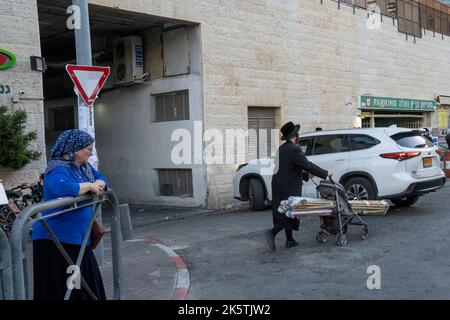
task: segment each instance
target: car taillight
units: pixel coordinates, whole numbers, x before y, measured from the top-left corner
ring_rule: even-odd
[[[436,153],[440,155],[442,152],[442,150],[438,148],[434,151],[436,151]]]
[[[422,153],[420,152],[397,152],[395,153],[390,153],[380,154],[381,157],[388,159],[392,159],[400,161],[410,159],[418,156]]]

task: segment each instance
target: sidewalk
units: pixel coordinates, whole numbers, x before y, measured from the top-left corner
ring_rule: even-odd
[[[151,234],[146,234],[145,227],[166,222],[204,216],[220,212],[198,208],[188,208],[153,206],[130,206],[130,213],[136,239],[121,242],[122,272],[122,291],[121,300],[184,300],[187,294],[190,284],[190,276],[185,261],[172,250],[178,247],[167,247],[158,238],[153,238]],[[107,233],[103,239],[104,247],[104,261],[100,268],[108,301],[113,298],[113,275],[111,241],[111,234]],[[29,283],[29,293],[31,299],[33,278],[32,269],[32,245],[27,243],[27,259]],[[112,214],[110,205],[103,205],[102,210],[102,218],[104,227],[109,231]]]
[[[121,300],[167,300],[172,299],[177,283],[177,270],[176,266],[164,251],[142,240],[126,241],[122,242],[122,293]],[[106,237],[104,242],[105,248],[104,257],[105,255],[104,263],[100,268],[103,278],[106,293],[108,299],[112,299],[113,295],[113,281],[110,238]]]
[[[122,300],[181,300],[186,297],[190,283],[189,272],[184,261],[171,248],[164,245],[159,239],[151,238],[151,234],[144,236],[146,226],[177,220],[182,220],[194,217],[210,215],[216,211],[199,208],[188,208],[153,206],[130,206],[130,214],[134,231],[142,236],[133,240],[122,242]],[[113,293],[113,278],[110,233],[104,239],[104,264],[100,267],[108,299],[112,299]],[[102,211],[102,218],[105,228],[110,229],[110,223],[112,215],[111,206],[103,206]]]
[[[163,222],[181,219],[186,219],[191,217],[211,214],[219,211],[210,210],[202,208],[169,207],[163,206],[134,206],[132,205],[129,207],[133,228],[139,228]],[[102,205],[102,216],[105,222],[105,226],[109,226],[109,222],[112,215],[112,208],[108,205]]]

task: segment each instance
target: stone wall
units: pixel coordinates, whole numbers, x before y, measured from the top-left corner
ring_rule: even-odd
[[[450,95],[450,75],[446,70],[450,62],[450,39],[428,32],[421,38],[406,37],[397,31],[396,21],[384,17],[380,30],[371,30],[366,27],[367,13],[359,8],[354,14],[351,7],[329,0],[290,0],[256,0],[236,1],[214,0],[148,0],[144,1],[126,0],[92,0],[90,3],[165,17],[196,22],[200,24],[201,31],[204,90],[204,129],[247,128],[247,106],[281,106],[280,122],[291,120],[302,124],[302,131],[312,130],[318,126],[327,129],[353,126],[354,119],[360,112],[358,108],[358,96],[368,94],[380,96],[433,100],[438,94]],[[16,53],[19,61],[15,69],[0,73],[1,82],[7,81],[17,90],[24,88],[30,97],[39,97],[41,93],[41,74],[29,72],[29,56],[39,52],[36,6],[34,1],[5,1],[10,4],[1,14],[1,29],[7,29],[9,35],[0,39],[0,46]],[[212,165],[207,168],[208,207],[219,207],[232,203],[231,179],[235,169],[235,165]],[[41,142],[43,129],[39,127],[42,106],[41,102],[23,101],[18,105],[30,111],[30,129],[38,129]],[[36,172],[36,168],[41,166],[41,162],[36,162],[22,172]],[[431,124],[437,124],[437,115],[432,115]]]
[[[0,16],[0,47],[14,54],[18,60],[12,68],[0,71],[0,84],[10,86],[11,94],[0,94],[0,105],[6,105],[10,112],[20,109],[27,111],[27,120],[26,131],[37,131],[37,140],[32,142],[30,148],[42,152],[42,157],[19,170],[15,171],[0,167],[0,179],[3,180],[6,188],[15,186],[21,183],[28,183],[36,181],[45,168],[46,163],[45,146],[42,77],[40,72],[31,71],[30,56],[41,56],[39,33],[37,7],[36,1],[18,0],[2,0]]]
[[[352,8],[343,4],[339,8],[336,1],[327,0],[294,0],[267,0],[225,1],[221,0],[173,1],[152,0],[148,1],[96,0],[91,3],[201,23],[204,68],[205,110],[205,129],[216,128],[223,131],[227,128],[247,128],[247,106],[282,106],[281,122],[290,120],[301,123],[303,132],[319,126],[325,129],[351,127],[359,111],[358,106],[358,96],[363,94],[432,100],[439,94],[450,94],[450,74],[445,71],[450,62],[450,39],[428,32],[419,40],[398,32],[396,22],[385,17],[379,30],[367,29],[367,11],[357,9],[354,15]],[[208,207],[219,207],[232,202],[231,183],[235,165],[214,165],[207,168],[208,193]],[[433,115],[432,124],[437,124],[437,117]]]

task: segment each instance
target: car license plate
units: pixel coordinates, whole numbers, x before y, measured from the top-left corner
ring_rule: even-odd
[[[423,159],[422,157],[423,163],[423,167],[426,168],[432,167],[432,157],[424,157]]]

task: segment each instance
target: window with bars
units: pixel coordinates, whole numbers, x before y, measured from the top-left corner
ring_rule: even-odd
[[[192,169],[158,169],[159,185],[160,196],[171,196],[187,198],[188,197],[193,197]]]
[[[357,7],[359,8],[368,9],[373,6],[377,5],[380,9],[380,13],[386,16],[395,17],[397,17],[396,10],[396,0],[340,0],[341,3]]]
[[[364,118],[363,120],[362,118],[362,123],[361,127],[364,128],[370,128],[370,118]]]
[[[380,9],[380,13],[386,16],[393,17],[397,17],[397,4],[396,0],[365,0],[366,2],[366,7],[364,8],[368,8],[375,5],[379,7]],[[361,1],[363,0],[358,0]]]
[[[375,118],[375,127],[388,127],[395,124],[399,127],[415,129],[413,128],[419,128],[423,127],[423,118]]]
[[[402,117],[404,118],[394,117],[391,118],[387,117],[375,117],[374,122],[375,127],[388,127],[395,124],[399,127],[408,128],[423,128],[424,119],[421,117]],[[371,128],[370,118],[366,118],[362,120],[362,128]]]
[[[368,4],[369,1],[370,3],[370,0],[340,0],[341,3],[344,3],[349,5],[353,5],[357,7],[364,8],[364,9],[367,8]]]
[[[421,23],[423,28],[447,35],[450,35],[450,20],[449,15],[450,11],[450,7],[443,4],[441,4],[436,1],[428,0],[425,5],[421,3],[420,6]]]
[[[448,29],[449,31],[448,20],[449,22],[448,13],[450,12],[449,7],[439,3],[439,2],[431,0],[421,2],[421,11],[422,27],[426,29],[445,34],[449,34]]]
[[[422,37],[422,32],[420,22],[420,14],[419,3],[415,1],[411,0],[397,0],[398,31],[404,33],[418,37]]]
[[[249,135],[247,153],[248,160],[260,159],[261,158],[270,157],[273,151],[274,143],[272,135],[272,130],[276,129],[276,112],[277,108],[273,107],[248,107],[248,129],[257,134],[255,135]]]
[[[176,121],[185,120],[189,120],[189,94],[188,90],[183,90],[185,91],[180,91],[161,94],[154,95],[155,101],[155,118],[154,122]]]
[[[430,30],[450,36],[450,3],[445,4],[436,0],[333,0],[350,6],[366,9],[370,9],[372,5],[377,5],[380,9],[381,14],[387,16],[398,19],[398,31],[404,33],[418,37],[422,37],[422,28]]]
[[[74,106],[65,106],[61,107],[53,108],[49,109],[50,116],[49,119],[51,130],[55,132],[73,129],[75,129],[75,121]]]

